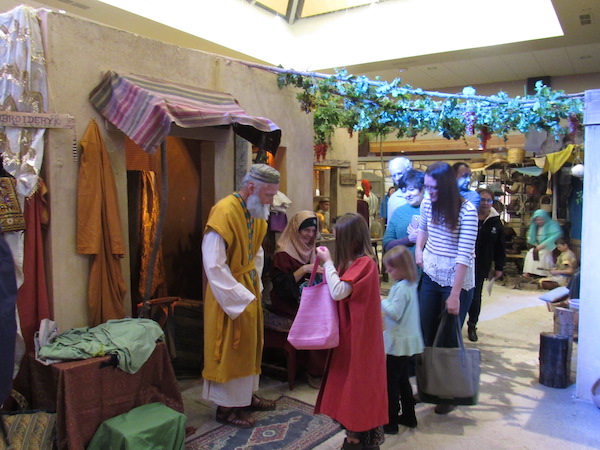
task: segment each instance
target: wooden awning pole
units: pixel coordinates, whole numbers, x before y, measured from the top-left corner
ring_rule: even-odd
[[[138,317],[144,318],[148,318],[150,313],[150,308],[149,301],[152,294],[152,289],[155,267],[157,256],[161,243],[162,233],[166,211],[168,191],[168,175],[167,152],[166,139],[161,144],[160,150],[161,154],[161,184],[159,214],[156,226],[156,231],[151,248],[148,264],[148,271],[144,291],[143,304]]]

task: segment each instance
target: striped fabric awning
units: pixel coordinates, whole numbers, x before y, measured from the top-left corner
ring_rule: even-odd
[[[172,123],[184,128],[188,128],[232,125],[236,133],[253,144],[274,154],[280,144],[281,130],[273,122],[265,118],[248,115],[230,94],[213,91],[174,83],[137,75],[121,75],[109,70],[98,86],[90,94],[90,100],[97,110],[145,151],[152,154],[169,133]]]

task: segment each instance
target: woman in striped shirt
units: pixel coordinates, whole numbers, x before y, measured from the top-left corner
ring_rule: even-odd
[[[478,229],[477,209],[459,194],[454,172],[449,164],[437,161],[426,170],[424,185],[428,197],[422,201],[415,253],[415,260],[423,270],[419,296],[421,325],[425,346],[432,346],[443,312],[446,311],[450,314],[459,316],[462,327],[473,296],[475,247]],[[441,337],[440,346],[453,347],[458,345],[455,334],[452,329],[447,329]],[[435,412],[444,415],[454,408],[449,405],[437,405]]]
[[[423,330],[426,345],[431,345],[438,327],[440,314],[446,309],[450,314],[459,315],[463,323],[471,301],[474,284],[474,271],[475,245],[478,229],[477,211],[473,205],[460,196],[452,168],[445,162],[436,162],[429,167],[425,175],[424,186],[428,196],[422,203],[415,255],[416,261],[423,269],[424,273],[421,290],[420,300],[422,312],[421,316],[425,326]]]

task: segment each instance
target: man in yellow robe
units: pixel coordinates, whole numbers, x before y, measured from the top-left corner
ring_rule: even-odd
[[[265,164],[254,164],[244,178],[240,190],[219,201],[211,210],[206,227],[202,245],[203,265],[209,282],[204,301],[204,384],[203,397],[217,404],[216,421],[244,428],[253,427],[254,421],[246,414],[247,410],[264,410],[275,409],[275,403],[258,397],[252,393],[257,390],[263,349],[263,314],[261,300],[261,276],[263,265],[263,251],[261,246],[266,232],[270,206],[278,190],[280,177],[279,172]]]

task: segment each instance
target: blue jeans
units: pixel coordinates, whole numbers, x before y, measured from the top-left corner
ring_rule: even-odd
[[[446,310],[446,301],[452,289],[450,286],[446,287],[441,286],[430,278],[427,274],[423,273],[421,280],[419,292],[419,299],[421,326],[425,346],[432,346],[437,331],[443,314]],[[473,296],[473,289],[466,291],[463,289],[460,294],[460,307],[459,316],[461,329],[470,306]],[[450,327],[447,327],[442,334],[439,345],[443,347],[454,347],[458,346],[454,330]]]

